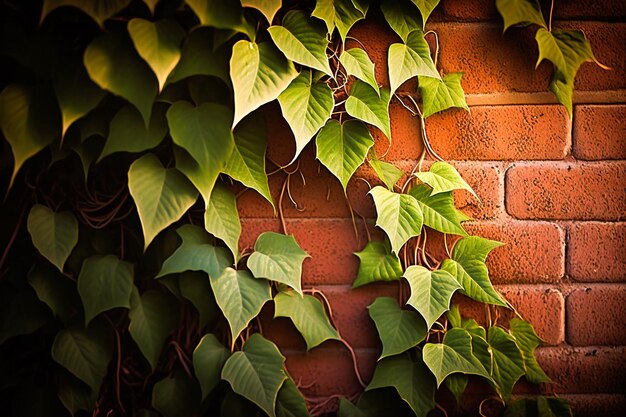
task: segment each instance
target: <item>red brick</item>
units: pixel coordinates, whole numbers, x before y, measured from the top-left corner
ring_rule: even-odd
[[[538,348],[536,354],[538,361],[545,371],[553,379],[554,384],[547,384],[543,387],[544,392],[569,393],[567,394],[584,393],[622,393],[626,384],[626,347],[589,347],[581,348],[559,347],[549,348]]]
[[[376,128],[370,128],[376,143],[375,147],[376,153],[379,157],[386,154],[386,159],[391,161],[412,160],[417,160],[420,156],[423,147],[422,143],[420,122],[418,118],[411,115],[411,113],[404,108],[397,99],[393,99],[390,104],[389,111],[391,123],[391,128],[392,140],[391,144],[381,131]]]
[[[471,234],[503,242],[504,246],[494,249],[487,259],[487,265],[493,282],[499,284],[522,283],[555,283],[560,281],[564,274],[564,232],[558,225],[544,222],[523,222],[513,221],[504,223],[494,222],[479,222],[468,224],[467,229]]]
[[[622,394],[567,394],[560,396],[569,401],[574,413],[574,417],[596,417],[617,416],[623,413],[626,408],[626,395]]]
[[[570,344],[577,346],[602,345],[626,345],[626,298],[626,285],[596,285],[588,287],[575,289],[567,298],[567,339]]]
[[[516,164],[506,172],[506,208],[510,215],[521,219],[556,219],[603,220],[620,220],[626,218],[626,162],[609,162],[605,163],[524,163]]]
[[[356,238],[351,219],[286,219],[287,232],[294,235],[297,242],[311,257],[303,262],[303,281],[306,285],[321,284],[351,284],[357,275],[358,267],[358,259],[353,253],[362,249],[366,241],[366,235],[361,223],[357,223],[361,242]],[[252,248],[258,235],[266,231],[282,232],[279,219],[242,219],[242,234],[240,242],[240,248]]]
[[[626,223],[607,223],[586,222],[570,225],[569,230],[567,253],[568,275],[577,281],[600,282],[613,282],[626,281]]]
[[[547,105],[536,106],[487,106],[471,107],[471,113],[461,110],[455,110],[431,117],[427,121],[428,137],[436,152],[445,159],[470,160],[531,160],[562,159],[568,152],[570,140],[570,124],[568,115],[561,106]]]
[[[575,107],[574,116],[573,139],[573,153],[576,158],[586,160],[619,159],[626,159],[626,106],[620,105],[580,105]]]

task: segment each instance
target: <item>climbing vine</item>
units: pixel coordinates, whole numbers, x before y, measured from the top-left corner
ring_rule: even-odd
[[[329,401],[304,398],[276,344],[265,338],[259,313],[270,302],[276,316],[289,318],[311,350],[329,340],[339,340],[352,355],[355,373],[365,392],[356,397],[339,399],[340,416],[398,415],[453,414],[455,407],[434,401],[437,390],[448,390],[460,405],[470,374],[487,382],[493,390],[472,414],[537,415],[571,415],[565,400],[540,396],[511,401],[512,389],[522,377],[533,384],[550,381],[533,355],[540,342],[531,325],[518,316],[505,324],[496,320],[501,309],[515,310],[490,283],[485,259],[502,243],[470,235],[462,224],[470,218],[455,208],[453,191],[476,194],[453,167],[441,159],[427,141],[426,119],[453,107],[468,109],[461,84],[462,73],[444,73],[438,69],[439,39],[426,23],[439,0],[386,0],[370,5],[368,0],[267,1],[155,0],[45,0],[33,3],[6,0],[2,5],[2,59],[6,74],[0,95],[0,125],[3,137],[0,167],[6,189],[1,214],[6,244],[0,262],[1,325],[0,336],[4,374],[1,395],[18,415],[150,415],[293,416],[319,415],[329,409]],[[362,379],[354,351],[335,328],[331,305],[322,291],[301,285],[302,264],[309,256],[286,230],[282,207],[292,198],[290,180],[299,173],[299,155],[313,141],[320,164],[339,180],[345,193],[360,166],[367,164],[378,178],[368,191],[376,210],[375,224],[353,212],[353,220],[383,231],[384,240],[371,239],[356,255],[360,262],[354,288],[385,280],[400,286],[400,298],[378,297],[368,309],[383,346],[371,382]],[[495,0],[506,29],[515,25],[537,25],[538,63],[547,58],[555,66],[549,88],[570,113],[575,73],[584,61],[597,62],[582,31],[552,29],[552,6],[547,25],[537,0]],[[374,152],[374,130],[382,132],[383,149],[393,143],[389,105],[397,100],[421,126],[423,149],[412,172],[405,173]],[[283,233],[263,231],[252,248],[241,248],[236,189],[260,194],[283,222]],[[398,37],[387,51],[389,85],[382,86],[365,45],[350,35],[355,23],[379,12]],[[294,137],[292,163],[283,167],[266,157],[265,104],[276,102]],[[451,299],[456,292],[483,303],[495,319],[486,328],[462,315]],[[270,191],[268,176],[281,172],[287,174],[277,201]],[[427,243],[432,235],[444,236],[445,258],[432,254]],[[401,86],[416,78],[418,89]]]

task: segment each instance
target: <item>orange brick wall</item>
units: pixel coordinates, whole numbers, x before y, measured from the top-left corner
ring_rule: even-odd
[[[531,321],[547,345],[538,350],[538,359],[556,383],[536,388],[524,385],[517,391],[555,393],[571,400],[578,416],[609,415],[626,410],[626,23],[626,1],[556,0],[554,27],[582,28],[589,37],[599,60],[614,69],[605,72],[590,63],[583,66],[576,81],[575,106],[572,121],[547,90],[551,67],[544,63],[534,70],[537,52],[530,29],[513,29],[503,35],[492,0],[444,0],[434,15],[430,26],[440,37],[439,64],[445,72],[464,71],[463,83],[471,113],[456,109],[428,119],[427,133],[436,152],[455,165],[481,198],[480,204],[464,193],[457,194],[457,205],[476,220],[468,224],[470,232],[508,243],[493,252],[488,261],[494,283],[525,318]],[[286,228],[310,255],[303,268],[305,286],[320,289],[328,296],[340,334],[356,349],[361,374],[369,381],[381,347],[366,308],[377,296],[399,296],[398,284],[379,284],[351,290],[359,266],[353,252],[361,250],[367,240],[366,226],[358,216],[354,229],[348,204],[366,219],[376,216],[365,181],[352,179],[345,198],[339,183],[316,161],[312,144],[301,156],[300,174],[290,177],[291,196],[300,206],[296,209],[285,195],[283,203]],[[286,319],[271,320],[272,310],[263,311],[265,335],[276,341],[287,356],[287,367],[309,398],[320,399],[336,394],[350,396],[360,390],[347,349],[337,342],[328,342],[306,354],[303,341]],[[408,173],[421,152],[420,125],[395,101],[391,106],[393,144],[386,159]],[[238,198],[244,231],[241,245],[252,246],[258,234],[266,230],[281,231],[281,223],[267,203],[250,190]],[[376,62],[378,82],[387,83],[386,51],[389,44],[400,40],[372,15],[366,24],[358,24],[351,34],[362,41]],[[270,134],[268,156],[279,165],[291,161],[294,143],[277,106],[266,106]],[[485,308],[458,296],[463,312],[484,321]],[[277,173],[269,179],[276,202],[287,174]],[[374,182],[372,171],[363,166],[355,176]],[[377,133],[379,155],[387,149],[386,140]],[[381,235],[370,223],[369,230],[373,237]],[[432,244],[441,247],[441,238],[433,237]],[[403,88],[415,88],[409,81]],[[480,394],[481,387],[470,390]]]

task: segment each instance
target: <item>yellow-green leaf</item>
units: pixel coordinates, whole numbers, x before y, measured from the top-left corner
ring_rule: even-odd
[[[511,26],[521,24],[536,24],[546,29],[546,24],[542,13],[540,4],[538,0],[496,0],[495,3],[497,9],[504,21],[504,32]]]
[[[260,11],[267,19],[270,26],[277,12],[282,6],[282,0],[242,0],[241,3],[243,7],[248,7],[256,9]]]
[[[353,284],[353,289],[370,283],[381,281],[396,281],[401,279],[403,272],[401,263],[397,255],[392,252],[387,242],[383,243],[382,242],[370,241],[362,251],[354,253],[359,259],[359,268],[357,277]]]
[[[339,59],[341,63],[344,67],[348,75],[353,76],[367,83],[379,93],[379,87],[375,78],[375,73],[374,64],[364,50],[359,48],[351,48],[342,52]]]
[[[30,211],[27,222],[27,228],[32,239],[34,245],[40,253],[62,272],[65,263],[78,241],[78,223],[74,215],[70,211],[56,212],[56,213],[47,207],[39,204],[35,204]]]
[[[434,114],[453,107],[462,108],[469,111],[465,98],[464,92],[461,86],[461,82],[462,72],[445,74],[442,80],[430,77],[418,76],[418,85],[423,104],[423,117],[426,118]]]
[[[387,138],[391,141],[391,129],[389,115],[390,92],[386,89],[381,89],[377,91],[368,84],[357,79],[352,85],[350,89],[350,94],[345,103],[346,112],[351,116],[366,122],[375,126],[383,132]]]
[[[440,79],[440,76],[430,54],[430,47],[424,37],[424,32],[419,29],[412,32],[407,36],[406,44],[395,43],[390,46],[388,52],[388,58],[389,76],[391,93],[393,93],[406,81],[417,76],[425,76]]]
[[[239,260],[239,253],[238,244],[241,231],[241,226],[237,209],[235,194],[222,184],[217,184],[213,189],[205,213],[205,229],[214,236],[222,240],[230,250],[235,260]]]

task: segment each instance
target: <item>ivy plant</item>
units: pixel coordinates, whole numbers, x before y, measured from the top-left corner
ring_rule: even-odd
[[[4,250],[0,261],[1,331],[3,371],[1,395],[17,415],[33,415],[292,416],[319,415],[333,404],[305,397],[288,371],[281,350],[264,335],[259,313],[271,305],[275,316],[290,319],[310,350],[335,339],[352,353],[363,394],[337,402],[339,416],[402,415],[426,416],[451,405],[436,403],[436,392],[447,389],[459,403],[470,379],[483,379],[492,389],[502,415],[572,415],[568,404],[559,398],[535,397],[511,400],[513,389],[521,378],[536,384],[550,381],[533,355],[540,341],[530,323],[520,318],[484,326],[462,315],[452,300],[457,293],[486,304],[489,312],[513,308],[491,283],[485,259],[502,244],[469,233],[463,225],[470,218],[455,208],[454,193],[475,193],[453,166],[440,159],[429,143],[425,127],[427,119],[450,108],[467,109],[460,72],[444,73],[438,68],[438,36],[426,27],[438,0],[386,0],[371,4],[366,0],[268,1],[208,0],[47,0],[2,3],[2,57],[5,71],[0,96],[0,126],[3,137],[0,164],[5,199],[1,210]],[[377,214],[365,227],[382,229],[383,240],[371,240],[356,254],[360,264],[354,288],[378,282],[401,286],[400,298],[379,297],[367,308],[383,346],[371,381],[363,382],[353,350],[336,329],[326,295],[302,283],[302,264],[310,257],[283,225],[282,233],[263,231],[250,249],[240,245],[241,226],[237,206],[238,189],[258,193],[283,221],[284,195],[304,148],[315,146],[318,162],[338,180],[345,194],[358,169],[371,169],[379,179],[368,191]],[[570,113],[574,75],[584,61],[596,61],[588,41],[581,31],[552,29],[551,15],[547,25],[537,0],[495,0],[506,25],[536,25],[540,61],[547,59],[555,66],[550,88]],[[421,125],[423,149],[412,172],[406,174],[374,152],[375,137],[382,137],[383,148],[393,142],[389,103],[398,101]],[[382,85],[365,45],[350,35],[354,24],[380,12],[397,39],[387,50],[389,85]],[[268,174],[266,108],[274,101],[294,136],[292,162]],[[268,176],[283,170],[288,176],[277,201],[270,191]],[[433,254],[426,236],[443,235],[446,257]],[[407,87],[407,80],[417,80],[417,89]]]

